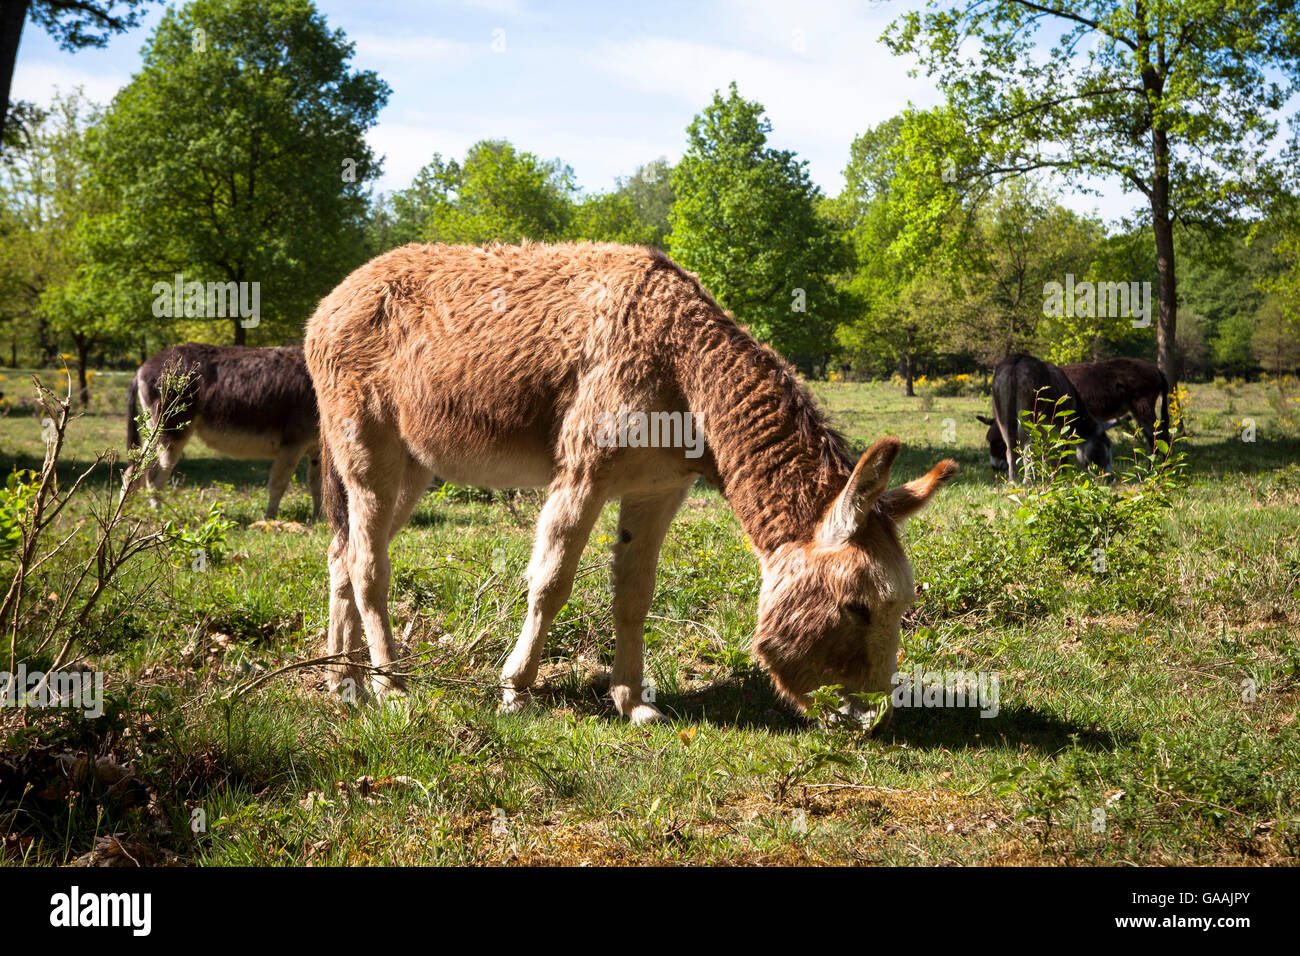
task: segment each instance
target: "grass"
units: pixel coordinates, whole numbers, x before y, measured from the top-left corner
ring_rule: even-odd
[[[904,439],[894,481],[915,477],[941,457],[957,457],[963,471],[904,532],[922,594],[905,621],[900,669],[964,669],[1000,675],[1000,713],[986,720],[966,709],[901,709],[880,740],[808,723],[781,705],[748,651],[760,578],[734,516],[716,492],[697,486],[668,536],[647,634],[647,663],[666,724],[635,729],[615,717],[601,681],[613,655],[608,570],[616,507],[607,508],[586,551],[576,587],[549,636],[537,706],[515,718],[496,714],[495,675],[523,621],[522,576],[542,495],[488,496],[460,489],[428,494],[394,544],[392,618],[418,675],[410,698],[383,706],[347,704],[325,693],[319,669],[290,669],[227,701],[224,694],[324,650],[327,528],[310,524],[304,472],[286,497],[279,525],[260,525],[268,464],[226,461],[191,443],[160,515],[198,540],[207,525],[211,558],[199,572],[183,543],[127,574],[157,578],[145,606],[108,606],[80,638],[86,661],[106,673],[107,713],[94,721],[54,711],[0,709],[0,862],[58,865],[87,855],[206,865],[699,863],[703,864],[1284,864],[1300,852],[1297,622],[1300,618],[1300,441],[1278,419],[1277,387],[1192,385],[1188,396],[1187,483],[1122,541],[1107,542],[1107,571],[1072,570],[1042,549],[1046,532],[1025,522],[1032,502],[992,478],[976,417],[988,399],[931,395],[908,399],[888,385],[832,383],[814,389],[858,451],[887,431]],[[123,443],[125,375],[102,374],[91,411],[71,426],[69,463]],[[17,400],[30,373],[4,370],[11,411],[0,422],[0,468],[40,467],[41,425]],[[1240,441],[1240,418],[1254,418],[1255,442]],[[85,517],[84,504],[59,519],[69,531]],[[233,528],[211,531],[213,505]]]

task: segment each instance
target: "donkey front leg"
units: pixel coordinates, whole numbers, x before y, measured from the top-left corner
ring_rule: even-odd
[[[157,460],[151,463],[146,471],[144,481],[149,494],[149,506],[156,510],[160,505],[160,492],[168,486],[173,471],[180,459],[189,435],[184,433],[163,437],[158,443]]]
[[[319,519],[322,508],[322,489],[321,456],[319,445],[308,451],[308,483],[313,505],[312,512],[313,521]]]
[[[548,629],[570,594],[574,574],[583,549],[603,505],[604,497],[589,482],[560,479],[553,483],[540,517],[528,570],[529,598],[527,616],[519,638],[507,659],[501,673],[502,711],[513,712],[522,709],[525,693],[535,680]]]
[[[673,518],[685,498],[688,488],[679,488],[667,494],[650,497],[623,497],[620,504],[618,539],[614,547],[613,576],[613,612],[616,631],[616,647],[610,682],[610,694],[619,713],[636,725],[662,718],[662,714],[653,704],[653,689],[646,687],[643,678],[643,646],[644,624],[652,599],[661,544]]]

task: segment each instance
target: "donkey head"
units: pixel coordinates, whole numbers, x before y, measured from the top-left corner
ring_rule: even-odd
[[[837,684],[842,687],[846,714],[863,719],[870,717],[854,694],[890,691],[895,670],[901,617],[915,597],[912,570],[897,536],[897,525],[924,506],[934,492],[958,470],[951,459],[937,464],[927,475],[886,492],[891,467],[901,447],[898,438],[888,437],[877,441],[860,459],[842,491],[827,510],[810,541],[783,545],[762,559],[762,581],[754,646],[779,691],[803,710],[810,702],[809,693],[824,685]]]
[[[1107,432],[1128,416],[1096,423],[1096,430],[1093,434],[1083,436],[1083,441],[1076,445],[1075,450],[1078,467],[1083,470],[1090,464],[1095,466],[1106,475],[1113,475],[1113,464],[1112,443]]]
[[[989,447],[989,456],[990,466],[993,471],[1000,474],[1006,474],[1008,465],[1006,459],[1007,450],[999,428],[994,418],[981,415],[976,415],[977,420],[988,426],[986,440]]]

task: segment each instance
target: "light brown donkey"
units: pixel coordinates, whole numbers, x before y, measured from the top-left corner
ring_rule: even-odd
[[[527,620],[502,672],[503,709],[518,709],[535,678],[548,628],[568,597],[579,557],[606,500],[621,499],[613,563],[615,654],[609,690],[619,713],[638,723],[662,716],[642,691],[642,640],[661,544],[672,518],[698,474],[717,486],[733,507],[759,558],[762,580],[754,648],[782,694],[803,709],[812,690],[831,683],[844,687],[847,712],[865,718],[850,693],[889,690],[896,665],[900,617],[913,600],[913,578],[895,529],[957,471],[955,462],[943,461],[923,477],[886,492],[899,440],[881,438],[854,465],[840,436],[830,430],[787,364],[737,325],[690,275],[661,253],[643,247],[585,244],[472,247],[407,245],[362,265],[320,303],[307,328],[304,348],[320,405],[326,507],[335,535],[329,551],[330,601],[329,651],[358,661],[363,629],[374,668],[388,668],[395,654],[387,606],[390,542],[435,474],[450,482],[501,488],[549,486],[528,569]],[[401,680],[380,672],[372,681],[377,694],[401,690]],[[361,678],[356,666],[332,670],[331,686]],[[675,428],[646,438],[646,420]],[[707,443],[691,447],[687,433],[701,427]]]

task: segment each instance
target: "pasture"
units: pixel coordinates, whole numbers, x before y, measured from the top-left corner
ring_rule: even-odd
[[[903,532],[919,593],[904,621],[900,669],[997,674],[1000,697],[996,717],[968,708],[900,708],[881,737],[801,719],[779,701],[749,652],[759,582],[757,564],[719,493],[698,484],[667,536],[647,632],[647,670],[666,723],[635,728],[617,718],[603,688],[613,649],[608,566],[617,505],[609,504],[585,552],[573,594],[551,630],[535,701],[522,715],[497,715],[497,673],[523,622],[525,566],[543,493],[492,494],[449,486],[431,489],[393,545],[393,615],[413,691],[381,707],[325,694],[322,668],[288,666],[324,653],[327,526],[312,523],[303,465],[275,523],[261,523],[269,463],[229,461],[191,442],[158,514],[133,504],[148,526],[171,524],[170,544],[131,563],[75,636],[84,661],[105,674],[106,714],[91,720],[57,711],[0,709],[0,861],[8,865],[135,860],[203,865],[512,864],[1286,864],[1300,855],[1300,644],[1300,441],[1291,402],[1272,383],[1191,384],[1184,398],[1183,480],[1143,483],[1133,476],[1131,435],[1117,437],[1115,492],[1087,482],[1051,497],[1004,486],[991,475],[976,413],[988,414],[988,399],[975,394],[902,396],[896,385],[824,383],[813,388],[857,453],[886,432],[903,438],[893,484],[918,476],[943,456],[957,458],[963,470]],[[70,423],[61,477],[105,448],[124,449],[124,373],[100,374],[91,411]],[[10,411],[0,421],[0,469],[40,468],[44,447],[27,371],[3,370]],[[69,566],[118,481],[103,468],[57,520]],[[1243,418],[1254,420],[1254,441],[1242,441]]]

